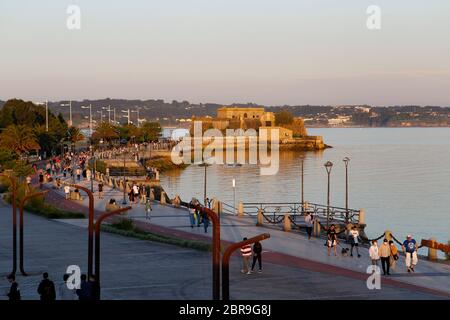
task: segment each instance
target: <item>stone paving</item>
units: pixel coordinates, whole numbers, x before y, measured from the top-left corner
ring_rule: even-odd
[[[102,237],[102,299],[211,299],[211,257],[210,253],[105,233]],[[364,281],[353,280],[349,277],[312,271],[304,268],[263,261],[263,272],[246,275],[240,273],[240,259],[233,257],[231,261],[230,276],[230,291],[232,299],[411,299],[442,299],[441,296],[407,289],[387,286],[379,290],[367,290]],[[34,215],[25,213],[25,271],[31,275],[25,278],[18,273],[17,278],[23,299],[38,299],[37,288],[42,272],[47,271],[58,286],[66,267],[71,264],[77,264],[85,273],[87,262],[87,235],[85,223],[69,223],[59,220],[50,220]],[[9,285],[5,278],[11,269],[11,207],[0,203],[0,299],[5,299]]]
[[[264,274],[243,275],[239,273],[239,259],[235,256],[232,261],[231,288],[232,298],[261,298],[261,290],[268,290],[267,298],[284,299],[337,299],[357,298],[366,299],[423,299],[450,298],[450,266],[421,260],[414,274],[407,274],[403,269],[404,262],[402,257],[397,270],[390,278],[382,277],[382,290],[368,290],[366,286],[367,275],[365,271],[369,263],[367,249],[361,248],[361,258],[327,256],[323,239],[314,238],[309,242],[304,235],[292,232],[288,233],[279,230],[257,227],[252,217],[221,216],[221,238],[226,242],[240,241],[244,236],[250,237],[265,232],[270,232],[271,238],[263,242]],[[175,251],[187,252],[189,263],[197,263],[201,266],[200,278],[196,278],[197,267],[184,269],[194,273],[181,272],[194,289],[189,297],[161,287],[166,294],[151,295],[146,284],[140,290],[139,283],[146,282],[141,277],[147,278],[147,274],[143,275],[134,267],[129,269],[131,274],[136,273],[116,281],[121,284],[111,296],[107,291],[114,291],[115,286],[107,287],[102,293],[104,299],[128,298],[116,291],[127,291],[133,288],[140,292],[137,296],[127,293],[131,297],[157,299],[200,298],[208,299],[210,295],[210,275],[211,270],[210,254],[186,249],[168,246]],[[150,222],[145,219],[143,205],[133,205],[133,209],[127,213],[141,228],[155,232],[169,234],[194,239],[208,239],[211,235],[211,226],[206,235],[201,227],[190,228],[187,210],[164,206],[155,203]],[[156,248],[164,245],[106,234],[102,247],[111,239],[116,247],[121,247],[121,242],[127,243],[132,258],[114,260],[106,253],[102,266],[106,269],[111,260],[112,270],[126,261],[131,266],[138,264],[156,264],[140,251],[141,246]],[[64,200],[62,190],[52,190],[47,197],[48,201],[61,205],[75,211],[83,211],[83,206],[87,206],[87,199],[77,202]],[[87,220],[62,220],[57,223],[86,238]],[[113,196],[120,204],[122,195],[120,191],[105,187],[104,199],[95,201],[96,213],[102,212],[107,201]],[[180,254],[163,265],[178,268],[184,265],[185,257]],[[104,285],[118,276],[108,276],[108,271],[103,271]],[[157,267],[153,266],[151,274],[160,273],[160,265],[156,263]],[[90,186],[89,182],[83,180],[80,184]],[[117,252],[117,258],[126,253]],[[172,279],[167,277],[168,288]],[[109,245],[106,250],[111,250]],[[177,275],[180,270],[175,270]],[[202,292],[201,297],[197,295]]]

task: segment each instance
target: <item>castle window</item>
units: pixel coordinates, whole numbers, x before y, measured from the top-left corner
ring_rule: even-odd
[[[247,118],[247,113],[244,113],[244,118]]]

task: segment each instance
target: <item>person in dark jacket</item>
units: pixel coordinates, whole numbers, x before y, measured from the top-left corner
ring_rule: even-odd
[[[258,273],[261,273],[262,271],[262,246],[260,242],[258,241],[254,243],[253,250],[253,260],[251,270],[253,272],[256,262],[257,260],[258,262],[259,268]]]
[[[20,291],[18,287],[18,283],[15,280],[15,276],[13,275],[9,275],[8,278],[8,280],[11,284],[11,286],[8,294],[7,295],[9,299],[9,301],[17,301],[21,300],[21,298]]]
[[[92,300],[97,301],[101,300],[100,299],[100,288],[95,276],[93,274],[89,279],[89,283],[91,284]]]
[[[81,300],[85,300],[83,301],[89,300],[93,300],[92,296],[92,283],[88,282],[87,280],[87,276],[84,274],[82,274],[80,279],[81,279],[80,287],[81,288],[76,290],[76,294],[78,295],[80,301]]]
[[[41,301],[54,301],[56,298],[56,292],[54,284],[50,279],[48,279],[49,276],[47,272],[43,272],[43,279],[40,283],[37,290]]]

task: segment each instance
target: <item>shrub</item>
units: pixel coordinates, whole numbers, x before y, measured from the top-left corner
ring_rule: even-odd
[[[122,218],[117,222],[115,222],[111,225],[115,228],[126,231],[133,231],[134,229],[134,227],[133,220],[129,218]]]

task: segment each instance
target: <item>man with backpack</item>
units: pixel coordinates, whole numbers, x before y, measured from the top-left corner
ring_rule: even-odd
[[[43,279],[40,283],[37,290],[41,301],[54,301],[56,298],[56,293],[54,283],[49,279],[48,278],[49,276],[47,272],[43,272]]]

